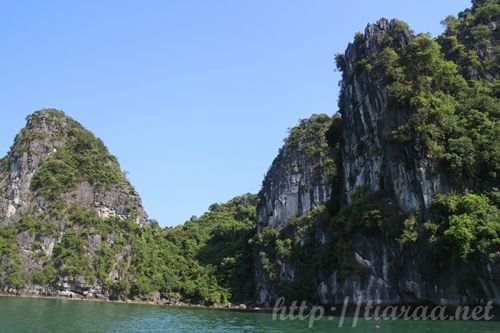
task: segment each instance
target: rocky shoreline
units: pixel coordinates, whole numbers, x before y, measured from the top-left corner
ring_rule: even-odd
[[[85,295],[70,291],[55,291],[47,293],[42,293],[37,290],[16,290],[11,288],[0,290],[0,297],[10,297],[33,298],[52,299],[78,301],[100,302],[126,304],[150,305],[193,308],[220,309],[244,311],[269,311],[272,309],[266,309],[253,306],[248,306],[244,304],[232,304],[234,303],[222,304],[206,305],[186,302],[174,299],[161,298],[157,299],[113,299],[102,295],[88,294]]]

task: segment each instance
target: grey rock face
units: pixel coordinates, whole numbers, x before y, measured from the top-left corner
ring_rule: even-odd
[[[330,178],[335,171],[333,165],[333,153],[328,147],[326,140],[326,133],[331,123],[331,118],[325,115],[315,115],[307,120],[303,120],[301,124],[292,130],[290,136],[286,141],[278,156],[274,161],[266,176],[259,194],[259,204],[257,208],[257,224],[258,230],[268,227],[282,229],[291,217],[301,216],[321,204],[329,200],[331,193]],[[256,281],[258,304],[268,304],[276,297],[276,293],[261,265],[260,261],[256,259]],[[282,275],[287,276],[294,273],[289,271],[292,267],[283,266]]]
[[[303,215],[320,204],[329,200],[331,195],[330,178],[335,171],[332,153],[326,142],[326,133],[331,123],[331,118],[325,115],[314,115],[309,119],[303,120],[300,125],[291,130],[291,133],[268,172],[263,183],[262,189],[259,194],[260,203],[257,209],[257,223],[259,230],[266,226],[283,228],[291,217]]]
[[[63,145],[60,138],[56,139],[52,135],[59,132],[65,128],[55,128],[55,124],[48,124],[44,122],[34,132],[34,136],[39,138],[27,143],[26,151],[19,155],[10,153],[10,156],[5,157],[7,168],[0,176],[0,186],[5,194],[4,198],[0,198],[0,216],[3,216],[0,223],[7,224],[10,222],[17,221],[22,214],[36,209],[37,204],[30,199],[30,187],[32,178],[39,167],[41,162]],[[18,137],[22,136],[19,133]]]
[[[134,189],[130,186],[123,187],[119,186],[114,186],[110,189],[102,187],[96,188],[92,186],[87,182],[83,182],[77,186],[77,189],[66,197],[67,202],[71,205],[75,205],[81,207],[85,207],[96,211],[99,217],[104,218],[115,216],[126,219],[134,208],[138,213],[136,222],[143,225],[147,220],[147,216],[143,208],[141,198]]]
[[[259,228],[266,226],[280,228],[284,226],[291,217],[297,216],[301,216],[320,204],[329,200],[331,192],[328,176],[322,173],[318,168],[319,161],[311,160],[307,161],[302,158],[299,153],[292,150],[285,145],[284,149],[278,158],[276,166],[270,170],[266,177],[270,180],[262,190],[260,194],[260,199],[262,203],[258,208],[258,224]]]
[[[362,235],[357,235],[353,240],[353,249],[352,257],[358,265],[363,274],[352,274],[348,277],[340,279],[342,271],[338,271],[322,276],[317,291],[318,297],[324,304],[341,304],[347,296],[352,304],[360,300],[363,304],[369,301],[381,304],[412,304],[423,303],[444,305],[481,304],[491,301],[495,304],[500,304],[500,290],[499,286],[500,256],[490,262],[479,261],[457,267],[446,269],[442,269],[429,260],[430,256],[429,249],[421,246],[410,251],[403,251],[399,245],[394,240],[386,239],[381,235],[377,237]]]
[[[345,200],[349,203],[352,195],[356,188],[362,187],[370,192],[374,192],[387,189],[394,192],[399,204],[403,209],[421,211],[430,207],[432,197],[437,193],[448,191],[449,187],[443,175],[435,172],[435,166],[418,153],[419,147],[406,147],[391,140],[392,132],[408,121],[410,115],[408,110],[393,110],[389,108],[387,90],[376,69],[370,72],[358,70],[359,62],[363,59],[369,59],[375,62],[378,55],[386,46],[402,49],[411,41],[411,33],[400,30],[400,23],[395,20],[389,21],[381,18],[376,24],[370,25],[365,29],[364,39],[348,45],[344,58],[345,62],[342,91],[339,104],[344,123],[342,136],[344,141],[342,152],[343,179]]]

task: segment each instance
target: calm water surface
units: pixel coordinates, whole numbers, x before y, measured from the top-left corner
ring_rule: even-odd
[[[360,321],[357,328],[350,327],[350,320],[346,320],[343,328],[339,328],[336,320],[324,320],[315,323],[312,329],[307,329],[308,323],[299,321],[273,321],[270,313],[239,312],[222,310],[175,308],[158,306],[73,301],[65,300],[0,297],[0,333],[65,332],[91,333],[116,332],[173,332],[177,333],[188,332],[192,333],[201,332],[333,332],[351,333],[356,332],[383,332],[406,333],[422,332],[443,333],[500,333],[500,322],[431,322],[397,321],[386,322]]]

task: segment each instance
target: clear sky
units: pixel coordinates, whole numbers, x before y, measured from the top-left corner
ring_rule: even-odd
[[[26,115],[41,108],[54,107],[63,110],[101,138],[129,173],[129,178],[141,195],[147,212],[164,226],[178,224],[205,211],[211,203],[226,201],[236,195],[259,190],[263,176],[276,155],[289,128],[313,113],[336,113],[339,74],[334,71],[334,54],[343,51],[355,33],[380,17],[404,19],[417,32],[429,32],[435,36],[442,31],[441,20],[449,14],[454,14],[470,5],[469,0],[371,1],[261,0],[93,1],[14,1],[0,0],[0,156],[7,152],[15,135],[24,125]]]

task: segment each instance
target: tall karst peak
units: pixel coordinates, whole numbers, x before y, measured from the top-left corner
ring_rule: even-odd
[[[17,136],[7,156],[2,159],[0,165],[0,187],[3,195],[0,199],[0,223],[5,224],[14,223],[25,215],[33,215],[63,221],[72,207],[83,207],[96,212],[99,217],[117,216],[124,219],[135,213],[137,223],[142,224],[147,220],[140,198],[124,175],[117,160],[108,150],[102,141],[76,121],[55,109],[43,109],[28,116],[26,125]]]

